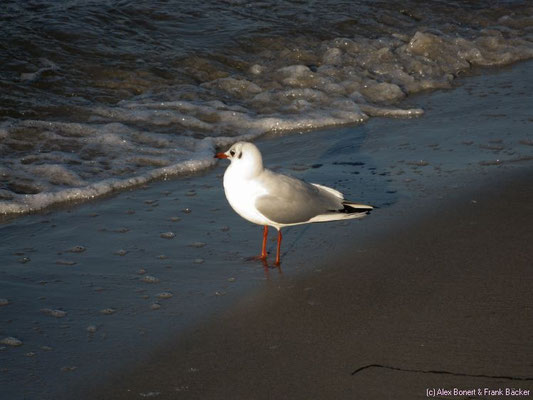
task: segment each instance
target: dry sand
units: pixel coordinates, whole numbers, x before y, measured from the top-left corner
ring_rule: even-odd
[[[477,389],[522,389],[533,393],[533,274],[533,189],[530,170],[524,170],[481,189],[465,193],[451,201],[437,201],[432,212],[416,225],[408,225],[411,216],[405,215],[406,227],[369,244],[364,251],[355,251],[333,259],[323,270],[305,278],[290,278],[274,283],[221,316],[154,352],[152,357],[127,371],[114,374],[110,382],[87,398],[130,399],[149,397],[164,399],[402,399],[426,398],[428,389],[465,390],[460,396],[441,395],[436,398],[511,398],[478,395]],[[475,395],[467,396],[473,388]]]

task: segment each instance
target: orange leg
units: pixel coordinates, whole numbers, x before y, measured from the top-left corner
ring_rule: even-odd
[[[267,255],[266,249],[268,232],[268,227],[266,224],[264,227],[263,237],[262,250],[261,255],[259,258],[266,261]]]
[[[275,265],[278,266],[280,265],[280,252],[282,237],[281,230],[278,230],[278,236],[277,247],[277,251]]]

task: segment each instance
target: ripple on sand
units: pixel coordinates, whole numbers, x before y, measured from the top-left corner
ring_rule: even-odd
[[[76,262],[69,260],[59,259],[61,260],[56,260],[56,264],[58,265],[67,266],[72,266],[76,264]]]
[[[147,275],[142,278],[142,280],[143,282],[148,283],[158,283],[160,281],[159,279],[155,277],[150,275]]]
[[[66,316],[67,314],[67,312],[61,310],[55,309],[44,308],[39,311],[45,315],[50,316],[57,318],[62,318]]]
[[[1,340],[0,339],[0,344],[9,345],[7,346],[17,347],[22,345],[23,343],[22,341],[14,337],[7,337]]]
[[[67,250],[67,252],[76,253],[81,253],[86,251],[86,249],[85,247],[80,245],[77,245]]]
[[[156,295],[156,297],[160,299],[169,299],[173,297],[173,294],[170,292],[163,292]]]

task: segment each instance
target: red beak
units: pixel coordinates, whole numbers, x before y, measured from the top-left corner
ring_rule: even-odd
[[[227,159],[228,157],[225,153],[221,152],[220,153],[216,153],[214,157],[214,158],[223,159]]]

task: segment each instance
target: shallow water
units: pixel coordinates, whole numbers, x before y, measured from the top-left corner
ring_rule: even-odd
[[[197,4],[179,1],[67,1],[37,0],[22,3],[9,0],[0,4],[0,117],[0,214],[25,213],[65,201],[85,200],[159,179],[213,168],[215,148],[239,139],[254,139],[266,133],[292,131],[301,132],[338,125],[359,124],[374,116],[413,117],[423,114],[423,109],[398,104],[408,95],[422,91],[451,87],[457,76],[475,66],[498,66],[533,57],[532,28],[533,9],[524,1],[463,3],[458,1],[402,2],[347,1],[303,2],[208,1]]]

